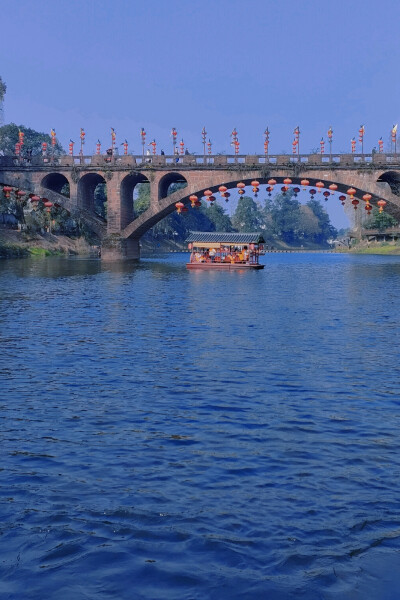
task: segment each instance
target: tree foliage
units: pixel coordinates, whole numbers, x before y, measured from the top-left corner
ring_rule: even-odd
[[[371,215],[368,221],[364,225],[364,229],[375,229],[384,230],[390,227],[394,227],[398,225],[398,221],[393,217],[389,214],[385,212],[380,213],[378,208],[374,207]]]
[[[49,151],[52,148],[51,143],[51,135],[36,131],[23,125],[16,125],[15,123],[11,123],[0,127],[0,152],[4,155],[14,155],[15,151],[15,146],[19,140],[19,131],[24,132],[24,144],[22,150],[22,154],[28,153],[34,155],[42,154],[42,143],[47,142]],[[65,153],[60,143],[57,141],[54,147],[54,154],[59,155]]]
[[[7,89],[7,87],[5,83],[0,76],[0,101],[1,103],[4,99],[5,94]]]

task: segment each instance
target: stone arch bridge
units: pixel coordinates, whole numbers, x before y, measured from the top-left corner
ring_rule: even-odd
[[[352,187],[356,190],[355,197],[360,200],[366,192],[372,195],[371,204],[375,206],[380,197],[387,202],[386,211],[400,220],[400,156],[376,153],[372,155],[302,155],[293,157],[286,155],[268,156],[262,155],[230,156],[222,155],[199,157],[193,155],[183,156],[120,156],[108,157],[100,155],[84,157],[63,156],[58,158],[34,157],[28,161],[17,157],[0,157],[0,184],[5,184],[40,195],[60,204],[73,214],[79,214],[99,237],[102,244],[102,259],[107,260],[140,259],[140,237],[160,220],[175,210],[175,203],[179,200],[188,205],[191,193],[201,197],[207,188],[217,193],[220,184],[233,189],[240,180],[247,185],[255,178],[263,185],[272,177],[279,183],[289,176],[294,184],[300,185],[300,179],[307,178],[313,187],[318,180],[324,182],[327,188],[332,182],[338,186],[338,193],[345,194],[348,188]],[[136,219],[134,207],[134,191],[137,184],[148,182],[150,186],[150,207]],[[94,193],[98,183],[105,183],[107,191],[107,221],[95,213]],[[187,186],[169,194],[169,189],[172,183],[183,183]],[[69,196],[62,192],[66,183],[69,187]]]

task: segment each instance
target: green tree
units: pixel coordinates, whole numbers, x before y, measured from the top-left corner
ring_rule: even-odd
[[[209,207],[202,205],[201,210],[213,226],[209,231],[226,232],[231,232],[233,229],[231,220],[229,216],[225,211],[223,207],[215,202],[212,202]]]
[[[270,213],[272,218],[273,228],[275,235],[284,241],[290,244],[298,240],[299,238],[301,213],[300,212],[300,203],[294,195],[293,189],[288,191],[289,192],[278,194],[274,197],[271,204]]]
[[[328,239],[337,237],[337,231],[335,227],[330,223],[330,219],[328,214],[324,208],[319,201],[314,199],[310,199],[307,203],[307,205],[318,220],[319,231],[311,236],[313,242],[321,244],[326,244]]]
[[[385,212],[380,213],[378,208],[374,207],[371,216],[368,221],[364,225],[364,229],[376,229],[383,230],[390,227],[394,227],[398,225],[398,221],[393,217],[389,214]]]
[[[19,139],[19,131],[24,132],[24,145],[22,149],[22,154],[28,152],[34,155],[42,154],[42,143],[45,142],[48,144],[48,149],[52,148],[51,145],[51,136],[47,134],[36,131],[23,125],[18,125],[12,123],[0,127],[0,151],[5,155],[14,155],[15,151],[15,146]],[[55,155],[65,154],[64,150],[58,141],[57,140],[54,150]]]
[[[150,183],[140,183],[137,187],[137,196],[134,202],[134,211],[135,217],[140,216],[144,212],[150,207]]]
[[[5,83],[0,76],[0,103],[4,100],[5,92],[6,94],[7,87]]]
[[[243,196],[239,201],[236,209],[232,217],[232,224],[234,228],[240,232],[252,232],[260,230],[263,225],[263,216],[256,203],[251,197]]]

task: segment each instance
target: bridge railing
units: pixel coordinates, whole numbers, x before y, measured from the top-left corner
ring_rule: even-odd
[[[369,164],[380,165],[393,163],[400,166],[400,154],[391,154],[376,153],[372,154],[311,154],[291,155],[287,154],[273,155],[229,155],[221,154],[204,156],[195,154],[181,155],[94,155],[72,156],[68,155],[56,156],[45,156],[41,155],[28,157],[12,156],[0,156],[0,168],[17,167],[91,166],[98,167],[112,166],[117,167],[137,166],[144,167],[150,166],[171,168],[176,165],[180,167],[222,167],[230,165],[254,165],[286,166],[292,164],[300,164],[310,166],[340,166],[360,166]]]

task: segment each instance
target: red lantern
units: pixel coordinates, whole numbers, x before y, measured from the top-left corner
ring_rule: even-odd
[[[228,188],[226,186],[222,185],[219,188],[219,192],[223,195],[227,190]]]
[[[43,197],[44,206],[48,208],[51,208],[53,205],[53,203],[49,201],[44,198]]]
[[[175,202],[175,206],[177,210],[178,214],[180,214],[183,210],[185,207],[183,203],[179,201],[176,204]]]
[[[329,196],[330,196],[330,192],[329,191],[325,191],[323,194],[325,198],[325,200],[326,202]]]
[[[297,187],[293,188],[293,190],[296,198],[298,196],[296,195],[300,192],[300,188]]]
[[[227,203],[229,200],[230,194],[231,193],[227,192],[224,194],[225,200]]]
[[[242,189],[244,189],[246,186],[246,184],[242,182],[238,182],[240,183],[237,183],[237,188]]]
[[[343,207],[345,204],[346,197],[345,195],[341,195],[340,197],[339,195],[339,199],[342,204]]]
[[[194,203],[195,208],[200,208],[201,204],[201,200],[200,202],[199,200]]]
[[[213,192],[210,190],[208,189],[204,191],[203,196],[208,197],[213,195]]]
[[[316,193],[316,190],[314,189],[310,189],[309,192],[311,196],[312,199]]]
[[[314,185],[318,188],[318,192],[322,192],[321,191],[325,186],[325,184],[323,182],[319,181]]]
[[[372,205],[368,203],[365,205],[365,209],[367,212],[369,216],[371,209],[372,211]]]
[[[193,208],[198,200],[198,197],[196,195],[192,195],[189,197],[190,203],[191,201],[191,205]]]
[[[303,187],[304,191],[308,185],[309,186],[310,181],[306,179],[302,179],[301,182],[300,182]]]
[[[362,198],[368,205],[370,201],[372,199],[372,195],[370,194],[364,194]]]
[[[379,207],[379,212],[382,213],[387,203],[385,200],[381,199],[377,202],[377,204]]]
[[[351,197],[349,198],[353,198],[355,193],[356,193],[356,189],[352,188],[350,188],[347,190],[347,194]]]
[[[17,192],[17,196],[20,198],[21,198],[26,195],[26,192],[20,190]]]
[[[273,190],[273,186],[268,186],[266,189],[267,193],[268,191],[268,196],[271,196],[271,194]]]
[[[355,210],[356,210],[359,203],[359,200],[358,199],[354,199],[351,201],[353,205]]]
[[[259,191],[259,188],[255,186],[253,186],[252,190],[255,195],[256,197]]]
[[[292,182],[293,181],[289,178],[285,178],[283,181],[283,182],[286,186],[291,184]]]
[[[259,187],[260,183],[258,182],[260,181],[254,180],[251,182],[251,186],[255,187]]]
[[[281,189],[282,193],[285,195],[289,188],[286,186],[282,186]]]
[[[208,196],[207,199],[209,201],[212,203],[213,202],[216,200],[215,196],[211,195],[212,196]]]
[[[329,189],[333,192],[335,192],[338,188],[338,186],[337,185],[333,183],[334,184],[330,184],[329,187]]]
[[[3,191],[7,199],[9,197],[10,193],[11,192],[13,188],[10,186],[5,185],[3,188]]]
[[[276,184],[277,183],[275,179],[269,179],[268,181],[268,185],[272,187],[272,190],[273,188]]]
[[[31,202],[38,202],[40,201],[40,197],[37,195],[32,195],[30,198]]]
[[[181,210],[182,213],[187,213],[189,209],[187,208],[189,207],[184,206]]]

